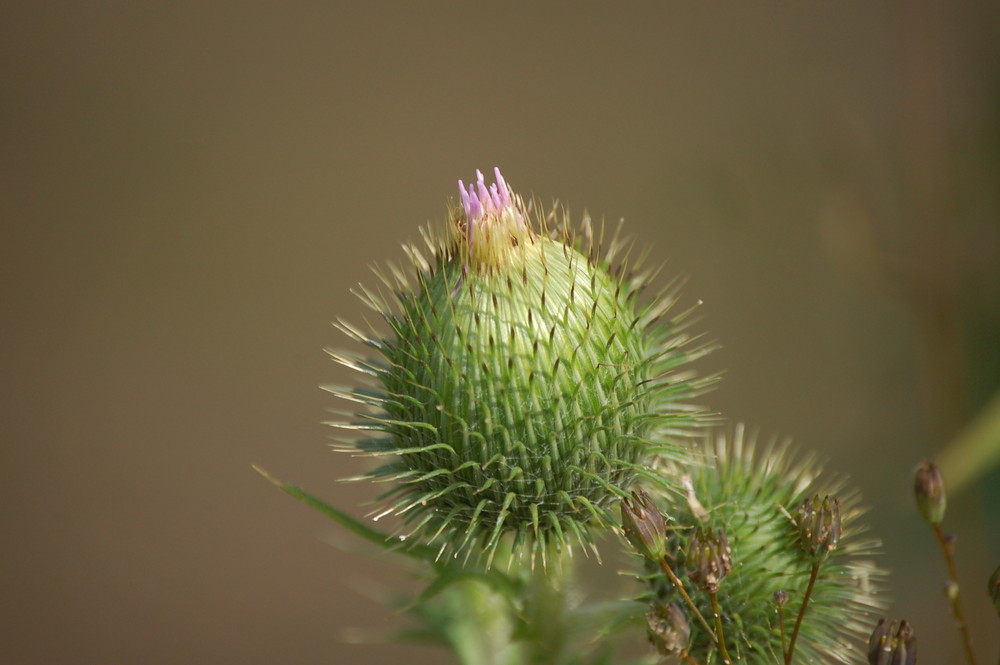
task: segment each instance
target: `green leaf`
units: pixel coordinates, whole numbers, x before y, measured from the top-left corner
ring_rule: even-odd
[[[510,577],[492,569],[488,571],[480,572],[459,567],[449,566],[441,569],[438,575],[417,598],[413,601],[412,605],[425,603],[455,583],[465,580],[473,580],[481,582],[513,604],[516,600],[521,589]]]
[[[295,485],[283,482],[256,465],[252,465],[253,469],[286,493],[319,511],[353,533],[387,550],[395,552],[435,565],[436,550],[424,546],[405,544],[399,539],[372,528],[346,513],[313,496]]]
[[[950,490],[957,492],[967,485],[977,481],[1000,464],[1000,391],[998,391],[977,415],[971,423],[966,426],[938,457],[939,463]]]

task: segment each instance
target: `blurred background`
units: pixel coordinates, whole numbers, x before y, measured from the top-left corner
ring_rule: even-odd
[[[0,12],[0,215],[2,443],[0,450],[0,663],[61,664],[446,662],[432,649],[353,643],[398,624],[367,590],[403,584],[385,559],[366,557],[335,525],[276,490],[250,468],[251,461],[360,516],[376,492],[370,485],[338,483],[364,466],[327,450],[326,407],[338,406],[317,384],[354,381],[320,350],[350,343],[328,324],[338,316],[362,323],[366,313],[348,289],[373,280],[368,265],[400,257],[421,224],[441,221],[459,180],[498,164],[515,190],[626,226],[671,274],[686,275],[686,303],[704,300],[701,328],[724,347],[700,364],[703,372],[726,371],[707,405],[770,436],[790,436],[862,487],[892,575],[892,616],[910,618],[919,634],[922,662],[958,663],[959,643],[940,589],[945,576],[941,554],[912,506],[911,472],[922,458],[942,455],[1000,383],[1000,5],[991,0],[925,2],[582,4],[578,3],[12,2]],[[962,450],[948,467],[961,476],[944,526],[959,533],[959,573],[981,662],[994,662],[1000,637],[984,584],[1000,560],[1000,472]]]

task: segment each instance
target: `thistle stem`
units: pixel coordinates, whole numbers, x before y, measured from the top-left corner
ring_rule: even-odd
[[[666,562],[665,558],[660,558],[659,563],[662,570],[666,573],[681,596],[713,641],[717,640],[715,633],[694,602],[684,587],[682,582]]]
[[[815,585],[819,570],[819,563],[813,563],[810,577],[790,640],[789,646],[785,656],[785,665],[791,665],[795,647],[801,624],[805,615],[809,601]]]
[[[950,602],[953,615],[960,631],[967,658],[970,665],[976,665],[971,639],[965,619],[960,599],[960,593],[953,553],[953,547],[949,540],[942,530],[939,524],[932,524],[936,536],[945,558],[949,576],[949,582],[945,592]]]
[[[724,665],[729,665],[733,662],[728,652],[726,647],[721,615],[721,609],[718,602],[717,593],[711,591],[709,594],[712,606],[716,629],[717,643],[722,660]]]
[[[778,605],[779,632],[780,636],[783,654],[788,654],[783,611],[783,605]]]

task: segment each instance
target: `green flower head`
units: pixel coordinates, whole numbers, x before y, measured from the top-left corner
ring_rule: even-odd
[[[335,360],[375,380],[369,388],[329,388],[340,397],[367,407],[337,427],[374,433],[371,439],[340,441],[338,448],[388,461],[363,477],[391,483],[377,516],[397,515],[402,540],[437,547],[440,555],[485,560],[487,567],[498,550],[535,556],[577,545],[592,549],[591,527],[614,523],[611,513],[638,477],[648,475],[653,458],[681,459],[684,439],[698,420],[698,412],[686,402],[705,386],[684,365],[709,349],[692,345],[681,316],[666,318],[677,292],[672,286],[646,305],[638,297],[653,273],[625,269],[621,240],[616,235],[605,249],[586,221],[580,232],[571,231],[563,212],[540,216],[509,188],[497,169],[494,184],[487,185],[481,172],[469,187],[460,181],[460,203],[451,205],[445,232],[424,232],[423,246],[405,246],[411,266],[377,271],[389,293],[362,288],[360,296],[388,325],[388,333],[364,332],[341,321],[340,329],[375,351],[374,359],[332,351]]]

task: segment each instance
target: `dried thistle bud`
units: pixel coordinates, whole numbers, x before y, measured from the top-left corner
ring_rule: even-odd
[[[649,494],[643,490],[632,491],[631,500],[627,498],[621,501],[622,526],[624,534],[631,544],[644,556],[653,561],[658,561],[663,558],[666,548],[666,526],[662,515]]]
[[[802,502],[798,510],[799,540],[799,545],[806,554],[815,561],[823,560],[836,548],[843,531],[842,525],[840,501],[835,497],[826,496],[820,500],[819,494],[815,496]]]
[[[779,609],[783,608],[786,604],[788,599],[788,592],[782,589],[778,589],[780,590],[775,591],[773,595],[775,603]]]
[[[883,617],[878,623],[870,638],[867,656],[869,665],[916,665],[916,638],[910,624],[906,620],[894,621],[889,625]]]
[[[688,574],[693,583],[703,591],[710,593],[716,592],[722,579],[731,571],[731,549],[725,534],[721,528],[716,531],[701,527],[696,527],[689,539],[686,561]]]
[[[947,502],[943,476],[938,466],[931,461],[925,461],[916,469],[914,487],[917,505],[925,521],[933,525],[939,525],[943,519],[945,513]]]
[[[660,602],[653,602],[646,615],[647,625],[647,634],[650,642],[660,654],[667,656],[686,653],[689,644],[691,631],[689,623],[681,607],[676,603],[665,604]]]
[[[988,591],[999,616],[1000,616],[1000,567],[999,565],[990,578],[988,584]]]

